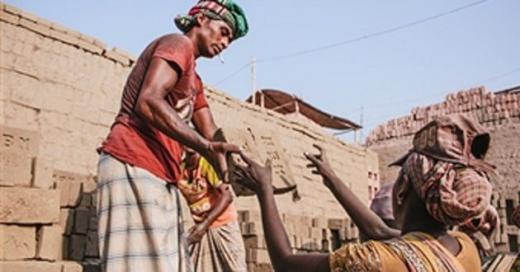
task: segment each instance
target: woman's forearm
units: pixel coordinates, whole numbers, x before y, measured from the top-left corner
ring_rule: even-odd
[[[360,230],[367,238],[375,240],[382,240],[400,236],[400,231],[391,228],[386,225],[383,220],[367,207],[337,176],[330,176],[329,188],[335,197],[340,203],[344,209]]]
[[[292,253],[289,240],[281,220],[273,194],[272,189],[266,189],[258,194],[258,197],[261,210],[262,219],[266,242],[271,261],[276,271],[283,271],[285,258]]]
[[[270,258],[275,271],[279,272],[292,271],[306,271],[310,272],[325,271],[329,271],[329,254],[292,254],[289,240],[279,214],[272,191],[258,193],[262,216],[262,219],[266,242]]]

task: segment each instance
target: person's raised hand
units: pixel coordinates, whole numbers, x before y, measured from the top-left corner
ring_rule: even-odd
[[[313,143],[313,146],[320,152],[317,154],[310,154],[305,151],[304,156],[311,162],[307,166],[307,168],[311,169],[313,174],[322,175],[323,179],[326,186],[331,186],[330,182],[336,175],[331,166],[328,160],[326,150],[319,145]]]
[[[240,183],[253,191],[257,194],[263,191],[267,190],[273,193],[272,178],[272,169],[271,160],[267,159],[264,166],[261,165],[253,160],[242,152],[239,152],[240,156],[246,165],[236,164],[237,168],[235,173],[239,178]]]

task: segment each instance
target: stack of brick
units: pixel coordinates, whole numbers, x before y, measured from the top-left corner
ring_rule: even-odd
[[[330,252],[338,248],[343,244],[351,242],[357,242],[359,239],[359,233],[356,227],[351,223],[349,219],[343,219],[320,217],[311,217],[288,214],[282,214],[281,217],[289,239],[293,252],[298,253],[317,253]],[[239,217],[240,226],[246,250],[246,260],[248,267],[248,271],[253,272],[273,271],[266,246],[260,212],[252,210],[240,210]]]
[[[53,173],[53,180],[57,187],[61,191],[60,206],[60,219],[59,224],[61,228],[64,248],[63,249],[63,258],[76,261],[81,263],[86,271],[99,271],[99,255],[97,233],[96,198],[95,189],[96,184],[92,177],[64,171],[56,170]]]
[[[95,182],[90,178],[53,169],[51,162],[38,155],[40,137],[36,132],[4,126],[0,126],[1,145],[0,150],[0,264],[0,271],[41,271],[72,272],[84,270],[79,263],[72,261],[80,261],[85,263],[85,268],[96,268],[97,261],[92,262],[87,258],[98,258],[96,233],[95,208],[90,192],[95,188]],[[88,271],[97,271],[92,269],[84,269]]]
[[[0,271],[82,271],[81,265],[71,262],[63,262],[62,253],[63,244],[61,239],[60,214],[60,190],[54,184],[52,178],[53,173],[49,163],[44,158],[38,157],[39,136],[36,132],[1,126],[0,131],[1,138],[0,155],[1,160],[0,193]]]
[[[498,251],[503,252],[513,251],[514,252],[518,252],[519,250],[520,241],[519,228],[514,225],[511,220],[513,209],[519,205],[520,205],[520,194],[514,199],[509,199],[505,198],[502,194],[498,192],[494,192],[492,200],[492,204],[497,210],[500,220],[499,226],[497,232],[494,237],[494,242],[496,247]]]
[[[366,139],[368,145],[384,140],[412,135],[419,129],[430,121],[435,117],[458,113],[462,113],[470,116],[477,120],[481,123],[487,125],[499,125],[513,118],[520,119],[520,92],[505,92],[496,94],[488,91],[483,87],[479,87],[448,94],[443,102],[423,107],[418,107],[411,110],[411,114],[407,116],[391,120],[383,124],[376,127]]]

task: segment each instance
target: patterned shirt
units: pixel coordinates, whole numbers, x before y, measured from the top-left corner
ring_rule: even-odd
[[[180,180],[177,185],[177,186],[186,199],[188,203],[193,220],[197,223],[202,222],[218,201],[221,196],[217,188],[222,184],[222,182],[209,162],[205,158],[201,156],[196,166],[192,169],[187,169],[184,163],[181,165],[182,175]],[[215,227],[223,225],[237,219],[238,217],[236,210],[232,202],[218,217],[209,227]]]

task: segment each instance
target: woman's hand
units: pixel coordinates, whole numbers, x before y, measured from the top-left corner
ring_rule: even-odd
[[[246,164],[246,166],[241,165],[237,164],[237,170],[235,174],[240,177],[240,182],[245,186],[253,191],[258,194],[264,191],[273,192],[272,179],[272,171],[271,160],[267,159],[264,166],[262,166],[247,156],[243,152],[239,152],[242,159]]]
[[[312,144],[319,152],[319,154],[315,155],[305,152],[304,155],[311,163],[307,165],[307,168],[313,169],[312,172],[314,174],[321,175],[326,186],[329,187],[332,185],[332,180],[336,179],[336,175],[331,166],[328,160],[327,156],[327,152],[320,146],[316,144]]]

